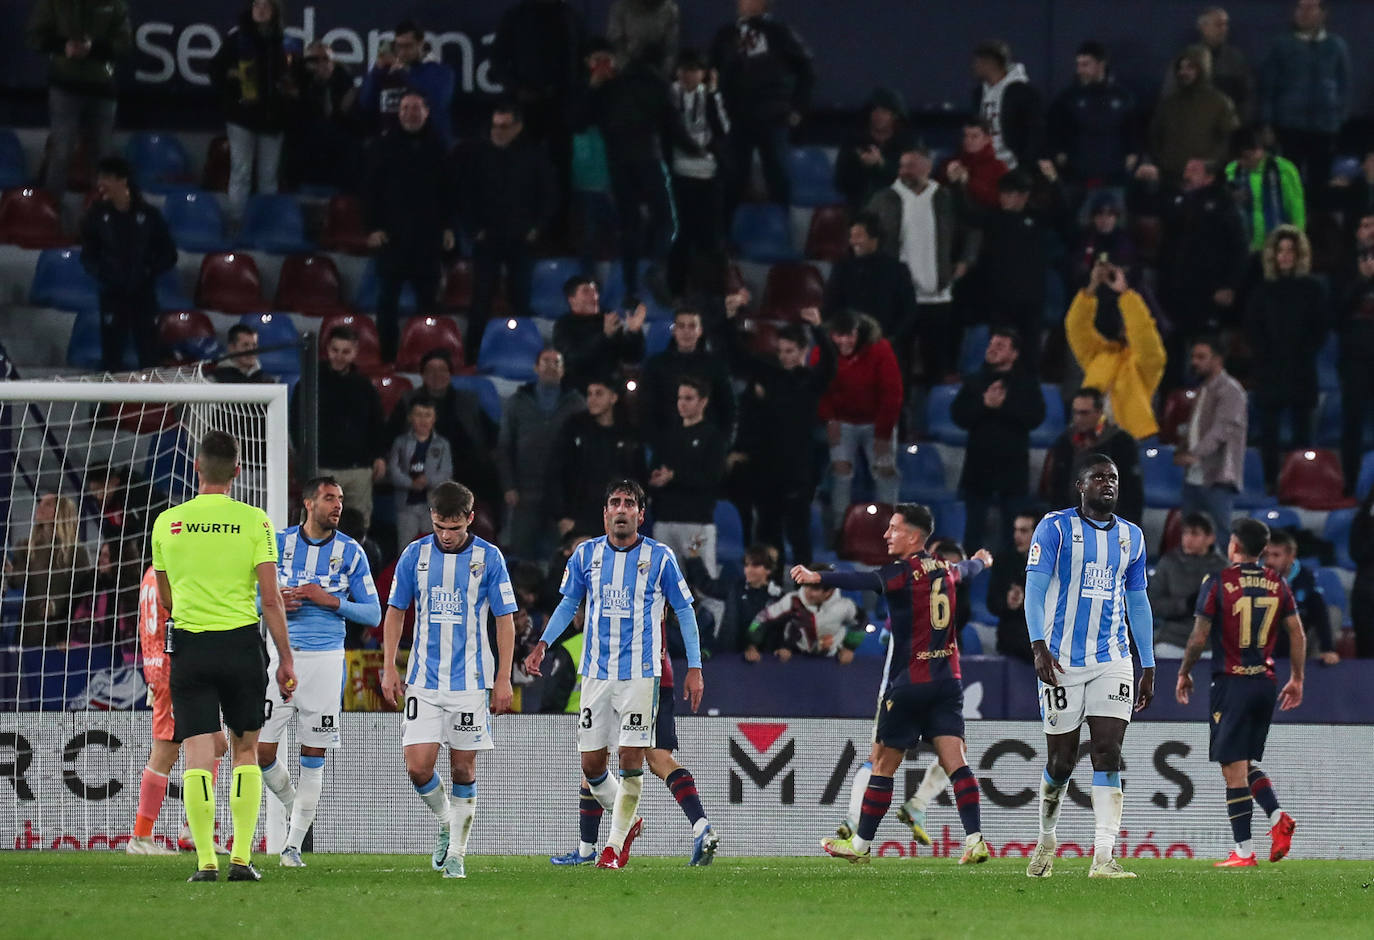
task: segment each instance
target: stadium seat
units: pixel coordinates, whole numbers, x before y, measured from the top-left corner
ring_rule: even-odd
[[[833,184],[834,168],[830,157],[824,148],[816,146],[790,147],[787,156],[787,167],[792,186],[792,204],[798,206],[813,207],[830,205],[843,202],[843,196],[836,191]]]
[[[813,265],[802,262],[784,262],[775,264],[769,269],[762,301],[759,308],[759,318],[766,320],[778,320],[800,322],[800,311],[807,307],[821,307],[824,299],[824,280],[819,270]]]
[[[601,287],[600,295],[603,311],[621,311],[627,304],[622,263],[611,262],[605,283]],[[670,320],[674,317],[672,308],[659,303],[645,287],[651,267],[649,260],[645,259],[639,263],[639,282],[641,289],[638,299],[646,305],[646,319],[657,320]]]
[[[1322,537],[1332,543],[1337,566],[1353,571],[1357,568],[1349,552],[1350,533],[1357,511],[1354,507],[1330,511],[1327,516],[1323,529]]]
[[[842,524],[839,554],[840,558],[869,565],[884,565],[889,559],[883,534],[887,527],[892,511],[892,505],[870,502],[851,505],[846,510]]]
[[[290,255],[283,261],[273,306],[279,309],[320,316],[345,310],[339,272],[332,258],[324,253]]]
[[[228,250],[231,246],[225,235],[225,220],[218,199],[210,193],[194,190],[176,190],[168,193],[162,210],[174,241],[179,249],[190,252],[219,252]]]
[[[716,556],[719,564],[732,566],[742,564],[745,550],[743,524],[737,508],[733,503],[727,500],[721,500],[716,503],[714,511],[714,522],[717,532]]]
[[[997,619],[992,615],[987,606],[988,588],[991,577],[976,577],[966,586],[962,584],[956,589],[960,591],[968,590],[970,599],[970,621],[978,623],[997,624]]]
[[[951,414],[952,404],[960,389],[959,384],[932,385],[926,404],[926,436],[937,441],[956,446],[964,446],[967,441],[967,431],[954,424]]]
[[[15,187],[24,187],[29,181],[26,158],[20,141],[14,131],[8,128],[0,128],[0,190]]]
[[[265,351],[259,353],[259,361],[264,372],[275,375],[299,373],[301,369],[299,346],[300,335],[290,316],[285,313],[256,313],[243,315],[238,322],[257,330],[259,347]]]
[[[1159,549],[1160,557],[1181,545],[1183,532],[1182,520],[1183,514],[1180,508],[1175,507],[1169,510],[1163,527]],[[1218,540],[1219,546],[1221,541],[1220,536]]]
[[[1302,520],[1299,514],[1294,509],[1284,506],[1276,506],[1251,512],[1250,516],[1263,522],[1271,529],[1288,529],[1295,530],[1303,527]],[[1219,547],[1222,539],[1218,537]]]
[[[155,286],[157,300],[160,311],[176,311],[190,309],[195,307],[195,303],[185,291],[182,285],[180,272],[174,267],[164,272],[157,279]]]
[[[1317,568],[1314,573],[1316,584],[1324,595],[1329,611],[1332,615],[1330,621],[1334,632],[1350,627],[1352,623],[1349,600],[1345,587],[1338,573],[1333,568]]]
[[[1174,463],[1174,447],[1167,445],[1150,445],[1140,449],[1139,454],[1144,481],[1145,505],[1150,508],[1168,509],[1179,505],[1184,477],[1184,469]]]
[[[160,345],[175,362],[196,361],[203,356],[190,354],[191,349],[212,349],[217,347],[217,337],[214,325],[206,313],[193,310],[161,313],[158,322],[158,336]],[[207,339],[210,345],[203,345]]]
[[[747,348],[756,355],[771,359],[776,358],[778,339],[778,326],[771,321],[750,318],[744,321],[741,328],[746,342]]]
[[[226,193],[230,170],[230,150],[227,137],[222,135],[212,138],[208,145],[202,175],[201,186],[203,190]]]
[[[49,307],[67,310],[95,310],[99,308],[98,286],[81,264],[81,250],[77,248],[55,248],[42,251],[35,267],[30,292],[29,302],[34,306]]]
[[[672,322],[660,320],[656,321],[646,320],[643,329],[645,340],[645,360],[666,350],[671,342],[672,334]]]
[[[349,327],[359,336],[359,349],[356,362],[361,371],[371,371],[381,365],[380,346],[378,330],[372,318],[366,315],[343,312],[338,312],[323,317],[319,325],[319,355],[322,360],[327,358],[328,335],[336,327]]]
[[[441,293],[441,304],[444,309],[454,311],[468,311],[471,307],[473,298],[474,274],[471,260],[461,258],[454,261],[447,270],[443,289]],[[497,299],[493,304],[494,312],[509,313],[501,307],[505,300],[499,291]]]
[[[958,368],[959,375],[968,375],[978,371],[982,367],[991,333],[991,327],[986,324],[970,325],[964,332],[959,355]]]
[[[555,257],[536,261],[532,269],[530,291],[530,306],[534,316],[549,319],[556,319],[567,313],[568,308],[563,289],[564,282],[582,272],[581,262],[575,258]],[[523,315],[526,311],[515,311]]]
[[[383,415],[390,415],[402,398],[413,389],[413,383],[406,377],[392,373],[379,373],[370,375],[370,379],[373,385],[377,390],[381,399]]]
[[[452,378],[451,385],[456,389],[475,394],[484,413],[494,422],[500,424],[503,408],[501,396],[494,382],[488,377],[477,375],[457,375]]]
[[[1066,426],[1066,419],[1063,401],[1058,384],[1042,384],[1041,389],[1045,407],[1045,416],[1040,425],[1030,432],[1030,446],[1036,448],[1049,448]]]
[[[239,314],[265,310],[267,305],[262,295],[261,278],[256,262],[251,255],[241,252],[209,253],[203,258],[196,290],[195,306],[199,308]]]
[[[346,195],[335,195],[330,198],[326,208],[320,243],[325,250],[360,255],[368,253],[367,234],[364,225],[361,205],[357,197]]]
[[[1321,392],[1317,415],[1315,432],[1317,445],[1324,447],[1339,447],[1342,431],[1342,398],[1339,390]],[[1295,441],[1293,446],[1301,446]]]
[[[945,469],[943,461],[937,448],[930,444],[908,444],[899,451],[898,460],[900,475],[900,488],[899,497],[903,502],[932,503],[953,499],[954,495],[945,485]]]
[[[257,194],[250,197],[246,203],[238,242],[240,246],[280,254],[286,254],[313,251],[315,247],[306,237],[303,213],[299,204],[293,196],[278,194]]]
[[[64,234],[58,209],[52,197],[44,190],[26,187],[6,190],[0,198],[0,243],[13,244],[26,249],[44,249],[68,246],[74,243],[73,239]]]
[[[1247,448],[1244,461],[1243,490],[1236,495],[1234,503],[1236,508],[1246,510],[1271,506],[1277,503],[1276,499],[1267,495],[1263,472],[1262,459],[1258,448]]]
[[[849,212],[846,205],[823,205],[816,209],[811,218],[805,248],[805,256],[809,259],[837,262],[847,257],[849,252]]]
[[[1186,433],[1186,428],[1191,418],[1192,410],[1198,394],[1197,389],[1176,389],[1169,394],[1162,404],[1158,418],[1159,431],[1158,442],[1169,445],[1176,445]]]
[[[1374,486],[1374,451],[1369,451],[1364,454],[1361,461],[1358,474],[1356,488],[1356,496],[1359,500],[1363,500]]]
[[[534,364],[539,351],[545,346],[534,320],[527,318],[509,318],[505,320],[490,323],[483,336],[477,363],[478,371],[520,381],[531,381],[534,377]]]
[[[437,349],[449,353],[452,368],[456,371],[465,366],[465,354],[461,333],[456,322],[447,316],[413,317],[405,323],[401,332],[396,364],[397,369],[406,372],[419,372],[422,359],[426,354]],[[533,369],[533,356],[529,364]]]
[[[964,502],[957,499],[951,499],[930,505],[935,524],[935,536],[942,538],[952,538],[962,543],[966,529],[967,519],[967,510]]]
[[[736,209],[732,225],[731,238],[743,258],[750,261],[768,263],[798,260],[798,253],[792,246],[790,217],[786,207],[773,204],[755,203],[743,203]]]
[[[125,155],[134,170],[136,182],[143,190],[153,193],[161,193],[191,185],[193,181],[190,158],[180,140],[171,134],[139,132],[131,135],[125,149]]]
[[[1313,510],[1332,510],[1354,505],[1354,501],[1344,495],[1344,481],[1339,456],[1335,451],[1321,449],[1293,450],[1284,459],[1278,479],[1278,496],[1281,503]]]
[[[379,291],[379,285],[375,258],[369,258],[355,291],[353,305],[355,309],[371,312],[376,310]],[[406,282],[402,289],[398,305],[398,312],[403,316],[414,315],[418,310],[419,306],[412,283]]]

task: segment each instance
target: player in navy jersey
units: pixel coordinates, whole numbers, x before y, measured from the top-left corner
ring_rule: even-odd
[[[279,864],[286,867],[303,867],[300,847],[314,819],[322,789],[326,750],[340,746],[340,716],[345,675],[344,650],[346,620],[375,627],[381,620],[380,603],[364,549],[354,540],[338,530],[345,494],[336,479],[326,476],[309,480],[301,491],[306,520],[277,534],[278,580],[286,611],[289,638],[299,683],[291,699],[284,702],[277,689],[271,665],[265,704],[266,720],[258,742],[258,756],[264,782],[290,817],[290,826]],[[293,719],[297,721],[296,738],[300,746],[300,783],[293,787],[289,771],[277,759],[278,747]]]
[[[1063,795],[1078,757],[1080,727],[1086,719],[1090,735],[1093,782],[1091,801],[1095,819],[1094,853],[1089,878],[1135,878],[1112,857],[1124,805],[1120,779],[1122,742],[1133,711],[1143,710],[1152,699],[1154,682],[1153,621],[1146,591],[1146,545],[1141,528],[1114,515],[1120,485],[1118,468],[1108,456],[1090,453],[1079,459],[1074,472],[1081,505],[1047,514],[1037,525],[1027,559],[1025,612],[1033,654],[1048,755],[1040,789],[1040,836],[1027,870],[1030,877],[1050,877],[1057,847],[1056,828]],[[1136,695],[1128,629],[1141,659],[1142,671]]]
[[[497,547],[467,531],[473,519],[473,493],[463,485],[449,480],[436,486],[429,501],[433,533],[408,545],[397,563],[384,623],[384,668],[381,687],[384,698],[395,707],[404,699],[403,744],[407,773],[418,794],[437,819],[439,828],[431,864],[447,878],[465,878],[465,853],[476,810],[476,752],[494,747],[489,715],[509,710],[513,695],[511,681],[516,603],[505,560]],[[404,682],[399,677],[395,662],[407,608],[415,606],[414,638]],[[452,800],[444,792],[434,766],[442,743],[449,745]],[[488,617],[495,615],[497,648],[493,656],[487,633]]]
[[[855,862],[869,861],[869,846],[892,800],[894,775],[907,751],[924,738],[935,750],[952,783],[967,842],[959,864],[984,862],[991,856],[981,833],[978,781],[965,762],[963,696],[953,616],[958,586],[992,564],[992,555],[981,549],[972,559],[952,565],[925,552],[925,544],[935,526],[929,508],[913,504],[897,504],[884,535],[892,562],[875,571],[818,573],[798,564],[790,573],[798,584],[815,584],[847,590],[870,590],[885,594],[891,617],[891,637],[884,677],[884,690],[878,709],[871,774],[866,787],[856,834],[850,838],[825,838],[821,844],[826,853]]]
[[[1253,803],[1258,800],[1272,822],[1270,862],[1280,861],[1289,852],[1296,821],[1281,809],[1269,780],[1256,763],[1262,759],[1276,698],[1283,711],[1301,705],[1307,640],[1290,588],[1279,572],[1258,562],[1269,540],[1268,526],[1255,519],[1241,519],[1234,522],[1227,555],[1232,564],[1204,581],[1199,593],[1195,621],[1178,673],[1176,699],[1186,705],[1193,689],[1192,671],[1210,639],[1212,648],[1209,759],[1220,764],[1226,787],[1227,811],[1237,847],[1216,867],[1256,867],[1251,838]],[[1277,637],[1276,622],[1281,623],[1290,638],[1291,676],[1281,691],[1276,691],[1273,651]]]
[[[643,830],[643,821],[637,814],[646,751],[654,747],[665,606],[670,606],[677,618],[689,667],[684,682],[685,698],[695,712],[704,693],[698,632],[690,591],[671,549],[638,533],[644,517],[645,493],[638,483],[626,479],[608,485],[603,513],[606,535],[580,544],[568,561],[560,590],[564,597],[524,665],[528,674],[537,675],[547,649],[565,630],[585,597],[587,601],[585,637],[579,673],[583,678],[578,738],[583,774],[591,793],[604,809],[613,811],[609,840],[597,862],[597,868],[618,869],[627,865],[630,844]],[[610,744],[618,745],[620,783],[607,771]]]

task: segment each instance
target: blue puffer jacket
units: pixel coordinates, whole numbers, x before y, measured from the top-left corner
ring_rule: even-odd
[[[1350,80],[1349,52],[1345,41],[1340,37],[1323,31],[1316,39],[1307,40],[1293,32],[1280,38],[1271,49],[1262,66],[1262,120],[1281,128],[1336,134],[1347,117]]]

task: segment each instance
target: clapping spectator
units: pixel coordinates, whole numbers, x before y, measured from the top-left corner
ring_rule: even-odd
[[[853,602],[836,589],[815,584],[802,586],[771,603],[756,615],[749,628],[744,656],[747,662],[759,662],[763,653],[772,652],[781,662],[787,662],[794,654],[834,658],[842,665],[852,662],[855,648],[862,642],[863,633],[858,629],[858,610]],[[814,571],[833,570],[829,564],[812,565]]]
[[[705,267],[720,268],[723,259],[725,178],[727,170],[727,142],[730,124],[714,71],[707,73],[706,65],[697,53],[687,50],[678,59],[675,81],[670,91],[674,115],[671,152],[671,167],[675,205],[678,215],[678,233],[670,251],[669,286],[676,296],[684,295],[689,282],[698,283],[706,276]]]
[[[1344,478],[1351,493],[1359,476],[1359,468],[1364,451],[1365,419],[1374,407],[1374,370],[1369,367],[1374,361],[1374,244],[1358,247],[1355,275],[1337,306],[1334,320],[1339,342],[1339,367],[1342,414],[1341,449]]]
[[[364,78],[359,96],[360,106],[373,123],[374,133],[380,134],[396,128],[401,122],[401,105],[406,95],[415,94],[421,97],[431,118],[434,132],[443,152],[447,153],[453,142],[451,116],[456,77],[451,68],[441,62],[426,60],[426,42],[424,32],[415,21],[406,20],[396,25],[391,46],[392,56],[385,62],[379,60]]]
[[[1010,169],[1033,166],[1044,155],[1045,137],[1045,116],[1040,94],[1030,83],[1024,64],[1014,61],[1009,45],[1002,40],[988,40],[979,44],[973,51],[972,71],[978,83],[973,96],[974,111],[988,123],[996,156]]]
[[[1143,522],[1144,498],[1144,482],[1139,460],[1137,441],[1132,435],[1106,417],[1104,394],[1096,388],[1084,387],[1075,392],[1071,401],[1069,426],[1059,436],[1046,453],[1046,466],[1042,477],[1048,485],[1042,496],[1055,506],[1071,506],[1077,498],[1074,469],[1081,457],[1091,453],[1104,454],[1112,459],[1119,470],[1116,515],[1138,525]]]
[[[1258,251],[1263,248],[1266,237],[1280,225],[1290,225],[1303,230],[1306,226],[1306,210],[1302,179],[1296,166],[1287,159],[1269,152],[1266,141],[1267,131],[1257,126],[1248,126],[1237,133],[1234,145],[1238,158],[1225,167],[1225,176],[1236,195],[1248,233],[1250,251]]]
[[[1015,516],[1012,529],[1013,558],[998,557],[999,562],[989,574],[987,605],[989,613],[998,618],[996,636],[996,651],[1001,655],[1031,663],[1033,659],[1024,608],[1025,592],[1025,570],[1029,551],[1039,516],[1034,512],[1022,511]],[[958,596],[963,597],[967,592],[960,591]]]
[[[615,54],[617,67],[623,68],[633,61],[642,61],[652,66],[666,79],[671,76],[677,58],[680,27],[680,10],[675,0],[614,0],[609,9],[606,34]]]
[[[229,328],[227,335],[227,352],[231,357],[219,363],[213,370],[212,377],[215,381],[224,384],[272,384],[276,379],[263,371],[257,353],[259,338],[257,332],[250,326],[240,323]]]
[[[998,204],[998,183],[1008,171],[1007,164],[997,157],[989,124],[982,117],[973,117],[966,120],[962,129],[960,153],[946,162],[942,168],[942,180],[963,194],[965,206],[975,212],[991,209]]]
[[[1149,147],[1154,163],[1167,181],[1174,183],[1181,179],[1187,162],[1197,158],[1217,165],[1226,157],[1231,136],[1240,124],[1231,98],[1211,84],[1211,55],[1204,45],[1187,47],[1176,59],[1174,66],[1175,88],[1159,100],[1149,131]]]
[[[1029,495],[1029,433],[1044,420],[1045,404],[1034,374],[1020,365],[1020,338],[1013,330],[1003,327],[992,330],[981,369],[966,377],[952,404],[951,416],[955,424],[969,432],[960,483],[967,510],[964,545],[988,545],[984,535],[988,510],[995,504],[1000,510],[1000,523],[1006,530]]]
[[[891,185],[897,177],[900,158],[917,144],[907,122],[906,107],[899,94],[891,89],[878,88],[870,97],[864,110],[865,123],[863,129],[838,149],[834,177],[835,187],[844,197],[853,211],[866,206],[874,196]]]
[[[1118,184],[1135,168],[1138,158],[1136,103],[1132,93],[1110,75],[1107,49],[1099,42],[1090,40],[1080,44],[1075,57],[1075,80],[1053,101],[1048,118],[1049,147],[1056,165],[1066,178],[1087,189]]]
[[[1261,66],[1261,120],[1276,129],[1283,151],[1294,161],[1310,187],[1321,187],[1327,180],[1338,134],[1347,117],[1351,82],[1349,51],[1344,39],[1326,29],[1327,10],[1324,0],[1296,0],[1292,28],[1275,40]]]
[[[1253,395],[1260,421],[1260,447],[1267,487],[1276,486],[1280,459],[1279,420],[1286,411],[1292,418],[1293,446],[1308,446],[1315,438],[1315,414],[1318,398],[1317,360],[1327,332],[1328,310],[1325,288],[1311,273],[1311,248],[1306,235],[1295,226],[1285,225],[1277,227],[1263,243],[1263,279],[1253,289],[1248,300],[1246,334],[1254,353],[1253,372],[1254,381]]]
[[[101,354],[106,370],[119,371],[122,367],[126,342],[132,340],[140,367],[154,367],[160,362],[157,322],[159,307],[156,295],[156,279],[175,265],[178,255],[162,213],[146,202],[138,188],[132,183],[130,165],[120,157],[106,157],[98,163],[96,183],[100,198],[87,213],[81,225],[82,244],[81,263],[99,285]]]
[[[402,546],[430,531],[429,496],[439,484],[453,479],[453,453],[451,443],[435,432],[436,410],[434,402],[422,397],[415,397],[409,404],[409,430],[396,438],[392,444],[388,461],[389,479],[395,490],[398,541]]]
[[[712,578],[717,577],[715,506],[721,495],[729,437],[706,418],[711,388],[703,379],[682,376],[677,387],[678,421],[665,425],[655,424],[660,429],[653,441],[653,467],[647,479],[655,520],[654,536],[681,557],[697,551]]]
[[[565,368],[564,386],[575,389],[583,389],[589,381],[622,364],[640,362],[644,356],[644,322],[648,312],[642,304],[623,317],[614,312],[602,312],[600,305],[600,295],[595,279],[577,274],[564,283],[564,293],[570,311],[556,321],[553,333],[553,345],[564,356]],[[598,489],[592,503],[602,500]]]
[[[1180,508],[1185,512],[1205,512],[1211,516],[1214,531],[1229,532],[1235,497],[1243,483],[1243,470],[1248,421],[1246,390],[1224,369],[1222,346],[1216,338],[1204,337],[1194,341],[1191,348],[1191,366],[1200,383],[1185,437],[1175,450],[1174,463],[1186,468]]]
[[[1181,659],[1194,625],[1194,612],[1202,580],[1226,567],[1227,559],[1216,549],[1216,535],[1211,517],[1201,512],[1190,512],[1182,518],[1181,544],[1164,554],[1148,584],[1149,601],[1155,617],[1155,653],[1158,657]]]
[[[609,377],[597,377],[583,385],[587,411],[573,415],[567,420],[551,452],[546,490],[550,501],[548,510],[557,523],[559,535],[593,535],[604,531],[601,509],[604,505],[604,490],[611,481],[622,479],[648,479],[644,445],[631,427],[616,414],[620,385]]]
[[[68,643],[72,610],[77,602],[87,597],[94,582],[95,571],[85,550],[78,542],[79,526],[76,504],[69,498],[46,492],[36,503],[29,539],[4,564],[9,589],[23,591],[19,644],[26,647],[60,647]]]
[[[647,360],[643,369],[642,386],[645,420],[654,428],[670,427],[679,421],[679,387],[684,378],[690,377],[705,382],[709,399],[706,417],[720,432],[727,445],[734,440],[737,406],[729,369],[725,357],[710,348],[705,337],[701,315],[695,308],[683,307],[676,311],[673,322],[672,341],[668,348]]]
[[[1324,665],[1333,665],[1341,661],[1335,647],[1326,596],[1316,578],[1314,569],[1301,563],[1297,557],[1298,547],[1294,535],[1288,529],[1276,529],[1271,531],[1269,543],[1264,552],[1264,564],[1275,571],[1287,581],[1306,635],[1306,653],[1308,659],[1320,659]],[[1281,632],[1273,648],[1273,655],[1277,658],[1287,657],[1291,654],[1286,630]]]

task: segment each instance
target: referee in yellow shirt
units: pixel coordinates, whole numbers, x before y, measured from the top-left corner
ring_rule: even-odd
[[[157,516],[152,532],[153,563],[161,602],[172,615],[170,684],[176,740],[184,745],[184,805],[198,856],[198,869],[190,881],[215,881],[219,877],[213,838],[215,806],[211,772],[221,712],[230,732],[230,748],[234,765],[230,795],[234,832],[228,881],[256,881],[261,878],[251,864],[263,784],[256,754],[257,735],[264,723],[268,657],[258,626],[258,605],[278,653],[277,685],[287,699],[296,685],[283,604],[277,582],[277,549],[274,529],[264,511],[229,498],[228,490],[240,471],[238,442],[225,432],[211,431],[202,438],[195,463],[200,495]]]

